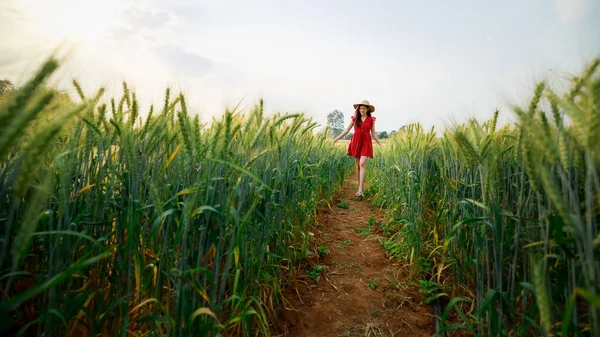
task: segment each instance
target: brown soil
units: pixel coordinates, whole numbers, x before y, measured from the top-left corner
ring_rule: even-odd
[[[429,336],[434,335],[432,308],[428,305],[418,305],[422,298],[417,285],[406,283],[406,269],[403,264],[388,257],[380,242],[385,239],[378,230],[378,226],[384,219],[383,213],[376,208],[371,209],[368,198],[355,197],[357,183],[355,175],[351,175],[347,180],[342,191],[333,201],[330,206],[322,209],[317,216],[317,223],[312,231],[313,240],[310,251],[314,253],[308,260],[298,282],[284,291],[285,306],[280,313],[279,321],[275,322],[272,332],[273,336]],[[311,269],[316,265],[325,265],[326,269],[317,282],[310,278],[304,270]],[[368,228],[370,216],[374,217],[377,230],[373,230],[369,236],[361,236],[356,230],[360,228]],[[329,255],[319,256],[318,249],[321,245],[329,248]],[[341,200],[350,205],[347,209],[337,206]]]

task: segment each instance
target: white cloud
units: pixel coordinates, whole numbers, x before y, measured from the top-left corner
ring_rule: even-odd
[[[592,9],[600,3],[600,1],[596,0],[556,0],[555,2],[556,8],[558,12],[559,18],[563,21],[575,21],[584,18],[590,11]]]
[[[212,62],[203,56],[187,50],[185,42],[175,29],[186,21],[171,13],[146,1],[108,2],[99,12],[77,7],[75,0],[59,0],[51,6],[41,3],[14,3],[0,11],[0,39],[4,42],[0,46],[0,77],[7,77],[20,84],[29,77],[43,59],[50,55],[59,46],[72,48],[73,52],[68,55],[66,62],[55,77],[54,85],[72,91],[71,78],[77,79],[85,91],[90,94],[102,86],[108,89],[107,95],[115,95],[120,93],[122,81],[126,81],[131,88],[136,90],[143,106],[162,102],[165,88],[171,85],[175,95],[180,89],[190,93],[188,101],[191,111],[209,110],[214,111],[222,105],[214,103],[219,94],[213,87],[195,79],[207,74],[212,69]],[[79,27],[88,21],[94,23],[91,30],[79,31]]]

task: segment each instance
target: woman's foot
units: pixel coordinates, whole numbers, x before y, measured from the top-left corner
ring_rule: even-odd
[[[360,197],[364,197],[363,191],[361,190],[359,190],[356,194],[356,196]]]

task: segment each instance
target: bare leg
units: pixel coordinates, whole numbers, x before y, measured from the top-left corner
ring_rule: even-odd
[[[362,156],[360,159],[359,168],[360,166],[359,185],[359,191],[362,192],[363,190],[365,177],[366,171],[366,166],[367,158],[366,156]]]
[[[358,157],[354,157],[356,169],[357,179],[357,181],[360,181],[360,158]]]

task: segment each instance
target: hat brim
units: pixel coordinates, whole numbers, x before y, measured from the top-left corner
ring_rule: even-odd
[[[360,105],[368,106],[369,108],[369,110],[372,114],[375,110],[375,107],[372,105],[362,104],[358,103],[353,105],[356,110]]]

